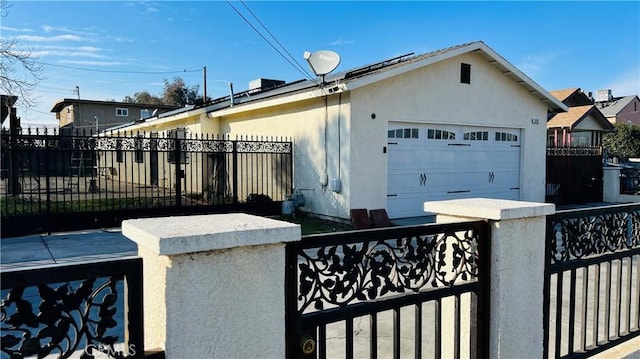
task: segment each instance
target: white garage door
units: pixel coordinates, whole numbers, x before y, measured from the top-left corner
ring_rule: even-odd
[[[390,218],[399,218],[425,215],[422,204],[426,201],[478,197],[519,200],[520,132],[516,129],[437,125],[406,123],[390,123],[388,134],[388,174],[387,211]]]

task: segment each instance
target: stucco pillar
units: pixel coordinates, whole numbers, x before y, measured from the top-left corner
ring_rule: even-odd
[[[282,358],[285,354],[285,301],[284,296],[285,242],[301,240],[300,225],[244,214],[221,214],[128,220],[122,222],[122,233],[138,244],[139,255],[143,258],[144,286],[144,320],[145,350],[163,348],[167,358]]]
[[[603,202],[610,202],[614,203],[619,201],[620,193],[620,167],[603,167]]]
[[[424,203],[425,211],[437,213],[437,222],[485,219],[489,221],[491,230],[490,293],[490,322],[488,328],[478,328],[478,330],[489,330],[490,335],[489,350],[489,358],[517,358],[522,357],[543,358],[543,298],[546,216],[555,213],[555,205],[542,203],[476,198]]]

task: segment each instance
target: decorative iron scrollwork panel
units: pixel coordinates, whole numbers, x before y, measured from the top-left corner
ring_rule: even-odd
[[[640,247],[640,208],[626,211],[607,213],[600,213],[594,212],[590,215],[571,217],[550,217],[550,233],[548,237],[552,263],[557,263],[629,249]]]
[[[243,153],[291,153],[291,142],[269,142],[247,141],[237,141],[237,151]]]
[[[118,286],[122,292],[123,277],[88,279],[76,282],[53,284],[43,284],[32,287],[16,287],[10,290],[2,301],[0,319],[2,334],[1,350],[12,358],[32,356],[43,357],[53,354],[65,358],[78,351],[83,351],[81,358],[91,358],[89,351],[107,347],[110,355],[117,358],[124,357],[124,353],[117,352],[113,346],[121,339],[113,328],[117,326],[117,314]]]
[[[478,257],[477,244],[479,240],[479,233],[471,228],[459,231],[424,235],[417,235],[391,239],[365,241],[325,246],[302,250],[298,255],[298,312],[303,313],[318,310],[333,306],[345,306],[352,303],[378,299],[404,292],[418,292],[429,289],[448,287],[461,282],[477,280],[478,270]]]
[[[586,156],[601,155],[603,150],[599,147],[547,147],[547,156]]]

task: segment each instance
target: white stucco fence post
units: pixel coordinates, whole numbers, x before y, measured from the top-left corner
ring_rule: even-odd
[[[244,214],[220,214],[127,220],[122,222],[122,233],[138,244],[138,251],[143,260],[144,284],[144,323],[145,349],[163,348],[167,358],[280,358],[285,357],[285,300],[284,296],[285,242],[301,240],[300,225]]]
[[[478,330],[489,330],[489,357],[497,359],[518,358],[522,357],[535,358],[543,358],[543,298],[546,216],[555,213],[555,204],[474,198],[432,202],[425,202],[424,207],[425,211],[437,213],[437,223],[483,219],[489,220],[491,233],[490,290],[490,322],[488,328],[478,328]]]
[[[619,201],[620,193],[620,172],[621,172],[619,167],[603,167],[603,201],[608,202],[614,203]]]

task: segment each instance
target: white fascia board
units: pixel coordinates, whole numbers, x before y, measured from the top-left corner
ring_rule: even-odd
[[[388,70],[384,70],[378,73],[364,76],[360,78],[350,81],[347,80],[348,89],[351,90],[361,87],[399,75],[408,72],[439,62],[443,60],[469,52],[473,50],[477,47],[476,42],[467,46],[455,49],[411,63],[399,66]]]
[[[228,107],[218,110],[211,111],[207,113],[207,117],[210,118],[222,117],[249,111],[262,109],[311,99],[327,95],[329,95],[324,89],[318,87],[308,90],[303,90],[300,92],[293,94],[284,94],[280,96],[275,96],[272,98],[268,98],[257,100],[254,102],[234,104],[232,107]]]
[[[566,105],[556,98],[521,71],[514,66],[493,50],[483,43],[478,46],[480,51],[484,52],[499,64],[501,68],[513,74],[518,80],[522,81],[536,93],[537,93],[541,100],[548,102],[550,107],[554,110],[560,110],[567,113],[568,109]]]
[[[347,81],[345,90],[352,90],[395,76],[441,61],[473,51],[482,51],[488,56],[498,63],[500,68],[512,74],[518,81],[522,81],[522,85],[531,89],[531,94],[537,94],[540,99],[549,103],[549,107],[555,110],[568,111],[568,107],[545,90],[523,73],[482,42],[475,42],[463,47],[455,49],[412,63],[401,66],[375,74],[370,75],[351,81]]]

